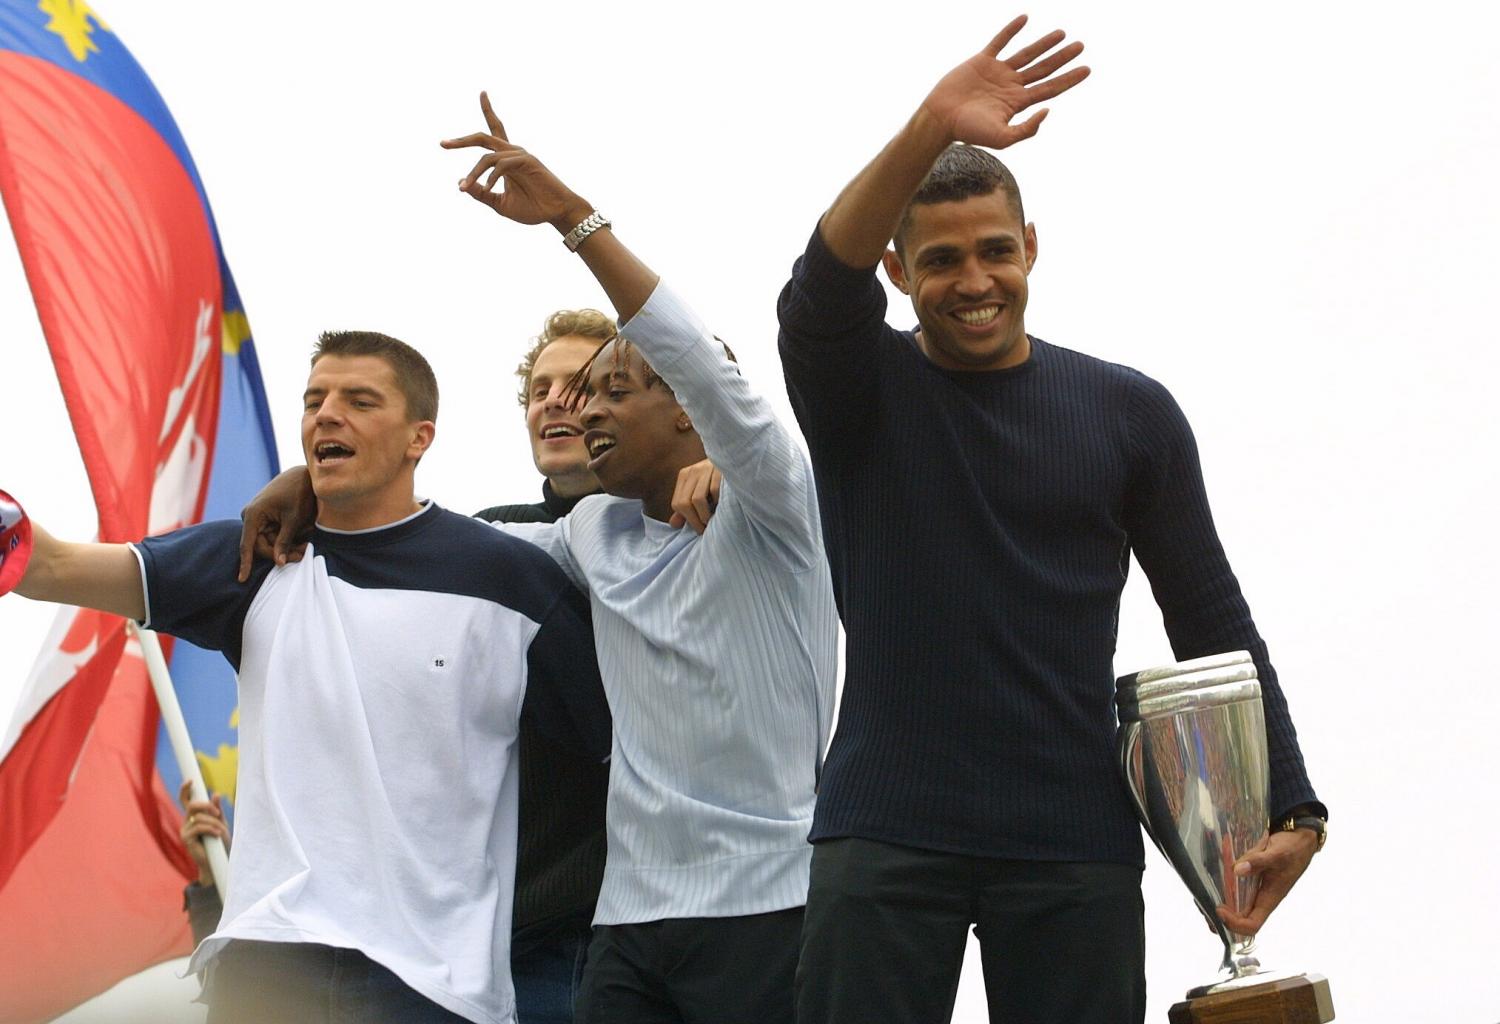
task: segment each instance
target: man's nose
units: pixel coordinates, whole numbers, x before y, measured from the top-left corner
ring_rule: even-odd
[[[598,395],[588,400],[579,414],[580,421],[585,428],[596,426],[604,421],[605,415]]]
[[[576,410],[578,400],[577,391],[571,392],[566,381],[560,381],[552,384],[544,400],[544,410],[561,410],[569,412]]]
[[[961,268],[961,273],[956,287],[960,293],[969,296],[982,296],[991,290],[991,279],[979,259],[970,257],[964,261]]]

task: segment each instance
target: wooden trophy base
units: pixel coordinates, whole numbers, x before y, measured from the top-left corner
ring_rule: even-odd
[[[1189,999],[1174,1005],[1169,1012],[1169,1024],[1325,1024],[1335,1017],[1327,978],[1316,974],[1306,975]]]

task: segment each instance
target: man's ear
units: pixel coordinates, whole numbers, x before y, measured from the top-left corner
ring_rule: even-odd
[[[1037,236],[1034,221],[1025,225],[1024,232],[1024,245],[1026,260],[1026,270],[1029,275],[1035,263],[1038,253]]]
[[[435,424],[431,421],[419,421],[411,425],[412,432],[406,455],[415,462],[420,459],[433,442],[435,434]]]
[[[894,249],[887,249],[882,258],[882,263],[891,282],[904,294],[911,294],[906,277],[905,271],[900,258]]]
[[[688,432],[694,430],[694,426],[688,414],[684,411],[679,411],[675,424],[676,428],[679,432]]]

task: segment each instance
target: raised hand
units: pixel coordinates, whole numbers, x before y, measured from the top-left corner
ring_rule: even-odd
[[[486,94],[482,92],[479,101],[489,131],[441,141],[446,149],[479,148],[487,151],[459,183],[460,189],[505,217],[522,224],[549,223],[567,232],[592,209],[565,185],[534,156],[508,140],[503,124],[494,112]],[[503,189],[497,192],[494,187],[503,180]]]
[[[949,72],[930,92],[922,107],[944,127],[950,140],[999,150],[1034,135],[1048,112],[1044,107],[1019,124],[1010,123],[1020,112],[1071,89],[1088,76],[1091,69],[1081,66],[1056,75],[1083,51],[1083,43],[1075,41],[1056,50],[1066,35],[1061,29],[1050,32],[1003,60],[998,56],[1028,21],[1024,14],[1013,20],[980,52]]]

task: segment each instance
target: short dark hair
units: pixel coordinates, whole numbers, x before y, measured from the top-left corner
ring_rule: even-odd
[[[616,335],[615,322],[599,310],[584,308],[575,310],[559,310],[548,316],[541,334],[532,339],[532,346],[515,372],[520,381],[518,392],[519,403],[523,408],[529,405],[532,374],[537,360],[545,349],[553,342],[563,337],[580,336],[597,340],[601,346]]]
[[[436,421],[438,406],[438,387],[435,376],[427,360],[416,350],[406,343],[382,333],[366,331],[326,331],[320,335],[311,360],[313,367],[323,356],[375,356],[387,362],[405,399],[409,421]]]
[[[1020,222],[1025,225],[1025,216],[1019,187],[1013,175],[997,157],[982,148],[956,143],[947,147],[940,155],[903,212],[893,240],[898,256],[903,254],[904,238],[910,226],[912,206],[959,201],[973,197],[990,195],[998,189],[1004,192]]]

